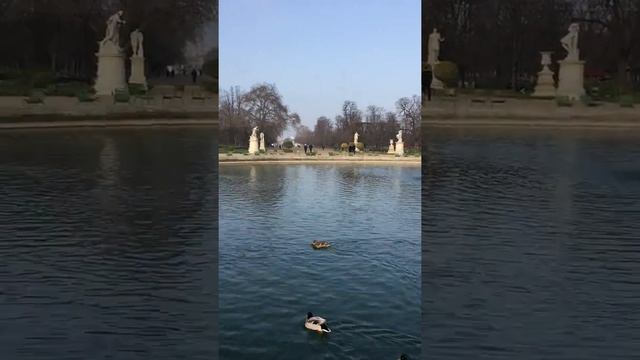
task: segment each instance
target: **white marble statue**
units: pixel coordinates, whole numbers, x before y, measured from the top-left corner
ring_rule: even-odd
[[[579,51],[578,47],[579,33],[579,23],[572,23],[569,28],[569,33],[560,40],[562,47],[567,51],[567,55],[565,60],[575,60],[575,61],[579,60]]]
[[[559,61],[558,86],[556,92],[556,96],[567,97],[572,100],[578,100],[586,93],[584,87],[584,66],[585,62],[580,60],[578,44],[579,36],[579,23],[572,23],[569,28],[569,33],[560,40],[563,48],[567,51],[567,57],[563,60]]]
[[[266,151],[265,141],[265,137],[263,132],[261,132],[260,135],[259,149],[262,151]]]
[[[548,51],[541,51],[541,60],[542,70],[538,73],[536,85],[534,89],[532,96],[537,97],[555,97],[556,91],[553,71],[549,67],[552,62],[551,56],[552,52]]]
[[[390,139],[388,150],[387,154],[393,154],[395,153],[394,142],[393,144],[393,139]]]
[[[399,130],[399,131],[396,136],[397,140],[395,146],[395,154],[401,156],[405,155],[404,154],[404,145],[402,137],[402,130]]]
[[[100,44],[105,44],[108,42],[110,42],[117,46],[120,46],[120,31],[121,25],[126,23],[122,18],[124,12],[121,10],[111,16],[107,21],[107,25],[105,37]]]
[[[356,131],[355,133],[354,136],[354,144],[356,144],[357,146],[359,135]]]
[[[257,126],[252,129],[252,133],[249,140],[249,146],[248,151],[250,154],[254,154],[259,152],[259,147],[257,131],[258,133],[258,128]]]
[[[140,29],[137,29],[130,33],[130,38],[133,55],[133,56],[140,57],[144,57],[143,48],[143,42],[144,38],[143,34],[138,30]]]
[[[430,65],[434,65],[439,62],[440,44],[442,42],[444,42],[444,37],[443,39],[435,27],[432,32],[429,36],[428,41],[428,58],[427,63]]]

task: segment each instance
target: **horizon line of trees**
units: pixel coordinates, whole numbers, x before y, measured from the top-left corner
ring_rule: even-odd
[[[267,144],[275,143],[289,127],[295,130],[294,140],[299,143],[312,144],[317,147],[333,147],[352,142],[354,133],[358,132],[360,136],[359,142],[363,142],[368,149],[387,150],[390,139],[395,139],[398,130],[402,129],[405,147],[419,147],[421,142],[420,126],[421,118],[421,97],[415,95],[398,99],[395,104],[395,111],[388,111],[381,107],[373,105],[368,106],[363,112],[354,101],[345,100],[341,108],[341,112],[332,119],[327,116],[318,117],[313,129],[303,124],[299,114],[290,112],[274,84],[264,83],[252,86],[250,90],[245,92],[236,86],[221,92],[219,112],[220,130],[219,138],[220,144],[242,147],[247,146],[253,127],[258,126],[260,132],[264,133]]]
[[[581,59],[586,61],[586,77],[602,78],[609,74],[620,88],[628,89],[634,84],[639,87],[638,76],[640,69],[640,0],[429,0],[423,2],[422,14],[423,42],[423,59],[426,59],[428,35],[435,27],[442,33],[445,41],[441,47],[440,60],[449,60],[458,64],[461,82],[474,80],[482,87],[507,88],[517,89],[519,79],[534,76],[541,70],[539,51],[553,51],[554,60],[563,59],[566,53],[561,47],[560,39],[567,34],[569,25],[574,21],[580,24],[579,46]]]
[[[89,79],[95,77],[97,44],[104,36],[108,17],[119,10],[124,10],[125,23],[121,35],[121,45],[126,48],[129,38],[128,34],[137,27],[144,33],[145,54],[150,72],[161,72],[167,64],[179,63],[184,60],[184,49],[187,43],[198,39],[204,26],[217,20],[218,0],[194,0],[186,1],[160,0],[88,0],[84,1],[62,0],[51,1],[47,0],[0,0],[0,67],[21,71],[34,69],[66,74],[73,77]]]

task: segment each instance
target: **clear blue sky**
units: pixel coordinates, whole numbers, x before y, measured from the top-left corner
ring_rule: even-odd
[[[235,85],[247,91],[252,85],[263,82],[274,83],[292,112],[299,112],[303,123],[313,129],[316,119],[323,115],[333,119],[341,110],[344,100],[354,100],[362,111],[369,105],[381,106],[388,110],[395,110],[394,101],[405,96],[418,95],[420,91],[421,37],[421,0],[220,0],[219,46],[220,52],[219,74],[221,91]]]

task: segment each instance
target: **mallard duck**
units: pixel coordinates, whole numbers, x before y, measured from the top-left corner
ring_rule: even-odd
[[[401,354],[399,360],[409,360],[409,357],[405,354]]]
[[[314,249],[318,249],[329,248],[330,246],[330,244],[328,242],[324,241],[314,240],[311,244]]]
[[[305,323],[305,328],[322,333],[331,333],[331,330],[328,328],[326,320],[323,318],[318,316],[314,316],[311,312],[307,312],[307,317]]]

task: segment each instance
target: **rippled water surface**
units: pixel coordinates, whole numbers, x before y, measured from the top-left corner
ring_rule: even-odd
[[[0,133],[0,349],[3,359],[217,359],[216,299],[217,215],[215,134],[212,129],[197,129],[73,131],[69,130]]]
[[[417,357],[420,352],[420,168],[404,166],[307,165],[223,165],[220,169],[220,359],[396,359],[402,351]],[[307,311],[326,317],[333,332],[326,337],[303,328]],[[327,240],[334,246],[327,250],[313,250],[309,244],[313,239]]]
[[[589,132],[546,130],[519,132],[513,131],[471,131],[435,130],[430,132],[425,153],[423,172],[424,239],[423,248],[423,348],[426,359],[640,359],[640,133]]]

